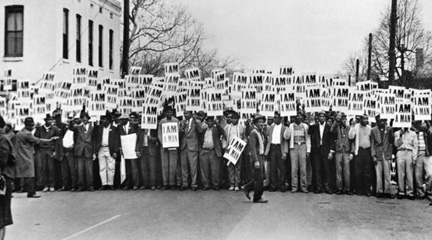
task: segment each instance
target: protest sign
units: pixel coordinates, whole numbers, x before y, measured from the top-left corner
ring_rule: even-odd
[[[404,102],[405,88],[406,87],[396,86],[389,86],[389,92],[395,95],[395,100],[397,103],[401,103]]]
[[[145,89],[143,88],[139,88],[135,89],[132,89],[131,93],[131,97],[133,98],[135,102],[134,106],[133,111],[138,112],[142,110],[142,107],[145,101]]]
[[[165,97],[166,96],[172,96],[177,92],[178,82],[179,84],[180,75],[178,74],[166,74],[165,76],[164,87],[163,89]]]
[[[131,66],[129,72],[130,75],[136,75],[134,76],[140,75],[141,69],[141,67],[135,66]]]
[[[286,66],[280,66],[279,71],[279,75],[293,75],[294,73],[293,66],[289,65],[284,65]]]
[[[400,128],[410,128],[412,125],[412,120],[413,122],[412,115],[412,109],[411,102],[396,102],[396,111],[394,120],[393,125],[393,127]]]
[[[165,62],[164,67],[165,74],[175,73],[179,74],[180,73],[179,68],[179,63],[166,63]]]
[[[3,89],[5,91],[9,91],[13,89],[13,83],[12,74],[12,70],[10,69],[6,69],[4,72]]]
[[[159,106],[155,105],[144,104],[142,107],[141,127],[141,129],[157,129],[158,121],[157,123],[158,107]]]
[[[188,81],[193,82],[200,82],[201,80],[201,72],[199,68],[193,67],[195,68],[190,68],[185,70],[185,76]]]
[[[396,103],[394,94],[388,93],[386,94],[380,94],[379,100],[380,104],[380,110],[379,115],[380,113],[380,118],[387,119],[394,119],[395,115],[395,111]]]
[[[222,97],[223,91],[219,90],[209,89],[207,92],[206,101],[206,105],[207,115],[210,116],[222,116],[223,114],[223,104]]]
[[[349,93],[348,113],[348,115],[353,115],[351,116],[359,115],[363,115],[364,113],[364,104],[366,92],[358,90],[354,90]]]
[[[87,85],[87,69],[84,67],[73,68],[73,72],[72,83],[75,85],[72,87],[79,88],[85,88]]]
[[[368,117],[369,122],[373,123],[377,122],[375,118],[378,113],[379,110],[377,106],[378,105],[377,100],[375,97],[366,97],[365,100],[364,105],[364,109],[365,113]]]
[[[273,91],[277,94],[278,94],[287,90],[288,81],[292,79],[291,78],[285,75],[281,75],[277,76],[274,76],[272,77],[272,81],[271,86],[273,87]],[[291,84],[290,82],[289,84]]]
[[[42,122],[46,115],[44,114],[48,113],[46,107],[46,95],[44,94],[35,94],[33,97],[33,108],[32,115],[35,121],[38,122]]]
[[[104,91],[94,91],[89,95],[91,96],[90,99],[88,106],[89,106],[89,111],[88,111],[91,116],[95,116],[98,119],[100,116],[105,115],[106,107],[106,92]]]
[[[179,117],[183,116],[183,114],[186,109],[187,92],[179,92],[174,96],[175,108],[176,112],[176,116]]]
[[[175,148],[179,147],[179,127],[178,122],[169,122],[167,123],[163,123],[161,127],[162,137],[162,148]]]
[[[132,97],[119,97],[119,108],[118,108],[121,114],[129,115],[131,113],[134,106],[134,101]]]
[[[333,98],[334,100],[332,106],[332,110],[335,111],[347,112],[348,111],[349,93],[349,89],[345,86],[334,86],[333,89]]]
[[[270,92],[266,91],[262,93],[262,100],[259,108],[261,116],[262,115],[268,117],[274,116],[276,103],[275,95],[277,95],[273,92]]]
[[[250,88],[246,89],[242,89],[242,94],[240,111],[242,113],[240,114],[247,113],[255,114],[257,109],[257,94],[256,89]]]
[[[292,89],[291,91],[287,91],[280,93],[280,113],[282,117],[295,116],[297,113],[297,107],[296,98],[295,94],[296,94]]]
[[[250,78],[250,87],[252,87],[256,89],[256,93],[261,93],[263,90],[263,74],[255,73]]]
[[[2,97],[0,97],[0,116],[7,116],[7,109],[6,98]]]
[[[263,91],[265,92],[269,92],[273,91],[272,81],[273,79],[271,75],[269,74],[263,74]]]
[[[431,120],[431,94],[430,90],[415,90],[413,94],[413,98],[414,108],[413,107],[414,115],[415,120],[421,120],[425,121],[427,120]]]
[[[330,110],[330,106],[331,107],[333,103],[332,98],[332,93],[331,88],[323,88],[321,92],[321,106],[322,110],[326,111]]]
[[[306,99],[306,86],[304,80],[306,79],[299,75],[297,76],[293,76],[293,83],[295,87],[296,95],[296,100],[300,101],[304,101],[302,100]]]
[[[246,142],[241,139],[237,137],[234,137],[229,144],[225,153],[223,157],[225,158],[234,165],[236,164],[240,157],[246,146]]]
[[[88,77],[87,75],[88,83],[88,88],[92,90],[92,91],[96,91],[99,82],[98,81],[98,70],[94,69],[89,69],[88,72]]]
[[[136,154],[135,147],[136,149],[137,134],[135,133],[131,134],[123,135],[120,136],[121,140],[122,154],[125,159],[136,159],[138,158]]]
[[[322,111],[321,102],[321,88],[318,84],[317,86],[307,86],[306,89],[306,96],[305,111],[308,112],[318,112]]]
[[[159,86],[155,85],[151,85],[148,90],[144,103],[152,105],[157,105],[160,103],[163,91],[163,88]]]
[[[201,88],[197,87],[190,87],[187,92],[186,110],[191,111],[200,111],[201,109],[201,99],[202,101],[201,94]]]
[[[39,93],[49,93],[53,91],[54,91],[54,80],[55,74],[51,72],[44,72],[42,78],[40,82],[39,89]]]

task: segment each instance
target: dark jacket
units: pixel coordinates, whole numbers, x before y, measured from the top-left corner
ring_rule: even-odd
[[[335,138],[334,149],[336,153],[351,153],[352,145],[353,144],[350,140],[348,136],[349,135],[350,127],[348,126],[344,127],[346,128],[341,128],[340,123],[336,122],[332,125],[331,130],[331,132]]]
[[[371,151],[372,157],[376,157],[378,161],[386,160],[390,160],[392,157],[393,151],[394,137],[394,133],[392,128],[388,126],[387,125],[384,129],[383,138],[381,138],[381,132],[379,128],[377,127],[372,128],[371,133]],[[383,159],[383,154],[384,156],[385,159]]]
[[[88,130],[86,133],[86,129],[83,125],[77,126],[74,130],[74,156],[79,157],[83,156],[87,158],[91,158],[95,152],[94,149],[95,138],[95,134],[94,127],[89,123],[90,125]]]
[[[135,146],[135,151],[137,152],[141,150],[141,145],[142,147],[141,140],[141,132],[138,125],[134,124],[133,124],[129,122],[128,133],[126,134],[125,130],[124,129],[124,125],[120,124],[119,126],[118,124],[118,129],[120,136],[121,136],[132,134],[136,134],[137,136],[137,138]],[[120,149],[121,147],[121,140],[120,142]]]
[[[331,132],[331,126],[325,123],[325,125],[322,140],[322,146],[320,150],[320,146],[321,139],[320,132],[320,123],[316,123],[318,124],[310,125],[308,133],[310,135],[311,139],[311,152],[317,154],[319,150],[321,155],[327,156],[329,153],[334,147],[334,137],[332,133]]]
[[[0,175],[2,175],[9,178],[14,179],[15,175],[15,166],[16,162],[14,153],[13,152],[13,146],[11,140],[5,134],[3,129],[1,129],[0,132]]]
[[[36,138],[47,139],[51,139],[52,137],[59,136],[60,138],[60,132],[57,126],[53,125],[50,126],[47,131],[44,125],[42,125],[37,128],[34,135]],[[57,151],[59,145],[58,144],[56,139],[55,141],[45,142],[40,142],[38,145],[39,148],[47,148],[52,149],[55,151]]]
[[[218,157],[222,157],[223,155],[223,150],[222,146],[221,137],[224,137],[225,139],[225,132],[218,124],[214,124],[213,129],[212,127],[213,132],[212,133],[214,148],[215,152]],[[209,129],[205,129],[203,133],[199,136],[201,137],[200,142],[200,148],[202,149],[204,141],[205,134],[208,130]]]
[[[119,150],[120,144],[120,137],[119,133],[118,128],[110,124],[109,128],[108,145],[108,146],[110,150],[110,154],[111,156],[115,153],[117,154]],[[98,153],[102,144],[103,131],[104,127],[100,125],[97,130],[96,143],[95,148],[95,152]]]
[[[180,123],[180,150],[184,150],[187,146],[187,149],[193,152],[197,152],[199,149],[199,144],[198,140],[199,138],[199,134],[203,132],[202,123],[197,123],[195,119],[191,118],[190,121],[192,121],[191,125],[189,130],[188,127],[187,120],[182,120]]]

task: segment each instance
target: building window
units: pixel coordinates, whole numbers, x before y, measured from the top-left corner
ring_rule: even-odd
[[[89,38],[88,40],[89,44],[88,49],[88,61],[90,66],[93,66],[93,21],[91,20],[89,20],[88,33]]]
[[[64,59],[68,59],[68,48],[69,26],[69,10],[67,9],[63,9],[63,57]]]
[[[23,6],[19,6],[13,5],[15,6],[6,6],[5,9],[5,57],[23,57]]]
[[[112,70],[113,68],[113,40],[114,34],[113,30],[110,29],[109,32],[109,69]]]
[[[76,17],[76,60],[77,62],[81,62],[81,16],[77,14]]]
[[[101,25],[99,25],[99,31],[98,48],[98,59],[99,67],[103,67],[103,26]]]

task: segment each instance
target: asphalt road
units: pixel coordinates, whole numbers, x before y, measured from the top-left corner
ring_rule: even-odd
[[[31,239],[161,239],[249,239],[381,239],[432,239],[432,207],[428,206],[426,200],[415,200],[379,199],[370,197],[319,194],[289,193],[264,193],[264,197],[270,201],[266,204],[254,204],[246,199],[242,192],[216,191],[186,191],[182,192],[170,190],[162,191],[141,190],[137,191],[119,191],[110,191],[72,193],[68,192],[42,193],[41,199],[28,199],[25,194],[14,194],[12,206],[14,225],[7,227],[6,239],[26,240]]]

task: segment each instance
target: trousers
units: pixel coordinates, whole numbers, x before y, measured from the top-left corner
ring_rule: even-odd
[[[166,186],[175,186],[176,169],[177,165],[178,155],[178,151],[176,150],[161,149],[161,158],[163,185]]]
[[[215,150],[209,150],[203,149],[200,154],[200,165],[202,184],[203,182],[204,187],[210,187],[210,182],[212,183],[213,187],[218,187],[220,183],[220,159],[216,154]]]
[[[78,183],[79,187],[84,188],[89,187],[93,187],[93,163],[92,158],[89,158],[82,156],[78,157],[77,156],[78,176]]]
[[[65,189],[74,188],[76,188],[78,183],[78,177],[77,166],[74,155],[73,154],[73,149],[69,148],[64,148],[63,151],[64,154],[63,159],[61,163],[62,167],[62,184]]]
[[[351,191],[350,184],[350,168],[349,153],[342,153],[338,152],[335,154],[336,174],[336,187],[338,191],[343,191],[347,192]]]
[[[415,168],[415,176],[416,192],[419,197],[423,197],[425,196],[425,192],[423,188],[423,179],[425,166],[426,152],[424,151],[419,151],[418,154],[416,161]]]
[[[189,184],[188,183],[189,176],[190,174],[191,180],[191,187],[197,187],[198,162],[198,151],[191,151],[186,147],[185,149],[181,150],[181,164],[182,186],[186,188]]]
[[[270,163],[270,185],[273,189],[277,189],[283,187],[285,187],[285,183],[286,169],[285,164],[286,158],[284,161],[282,158],[281,146],[280,144],[274,145],[276,144],[271,144],[270,147],[269,157]]]
[[[139,185],[139,170],[138,159],[125,159],[126,174],[125,187],[131,188],[134,187],[138,187]]]
[[[302,145],[294,144],[294,148],[292,148],[290,153],[291,157],[291,180],[292,190],[295,191],[298,189],[298,175],[300,170],[300,186],[302,191],[306,191],[308,187],[307,184],[307,172],[306,167],[307,169],[306,156],[306,144],[300,144]]]
[[[260,164],[260,165],[259,169],[254,167],[253,174],[253,179],[244,186],[244,189],[249,192],[254,190],[253,200],[260,200],[262,196],[264,189],[263,183],[264,165],[264,156],[258,156]],[[251,162],[252,166],[255,164]]]
[[[412,196],[410,197],[414,196],[413,180],[413,152],[411,151],[403,150],[399,150],[397,153],[397,163],[398,185],[398,194],[401,195],[405,195],[405,191],[407,187],[407,194],[407,195]],[[405,176],[407,181],[407,186],[405,184]]]
[[[385,159],[384,155],[382,161],[377,161],[377,162],[375,166],[376,176],[376,193],[384,193],[389,194],[390,192],[390,183],[391,179],[390,170],[390,159]]]
[[[371,153],[371,148],[359,148],[358,153],[356,160],[355,171],[357,192],[361,193],[362,194],[366,194],[371,193],[372,180],[373,172],[374,171],[372,162]]]
[[[431,202],[432,200],[432,156],[426,156],[424,160],[425,171],[426,189],[426,196]]]
[[[142,183],[143,186],[156,186],[156,156],[152,156],[149,152],[148,147],[143,147],[140,160]]]
[[[241,178],[240,179],[241,175],[242,162],[243,155],[240,157],[235,165],[233,163],[229,162],[228,169],[229,181],[230,187],[238,187],[240,186]]]
[[[54,161],[55,161],[53,156],[54,150],[50,148],[39,148],[37,151],[37,160],[39,164],[36,164],[37,168],[37,185],[40,186],[45,186],[54,187],[55,185],[55,178]]]
[[[322,191],[324,189],[328,191],[330,191],[330,170],[328,156],[327,156],[321,152],[320,148],[318,148],[316,153],[314,155],[314,170],[315,176],[316,188],[318,191]]]
[[[102,187],[103,186],[108,185],[113,186],[114,182],[115,166],[115,159],[111,156],[110,152],[109,147],[101,147],[98,153],[99,165],[99,173],[101,180]]]

